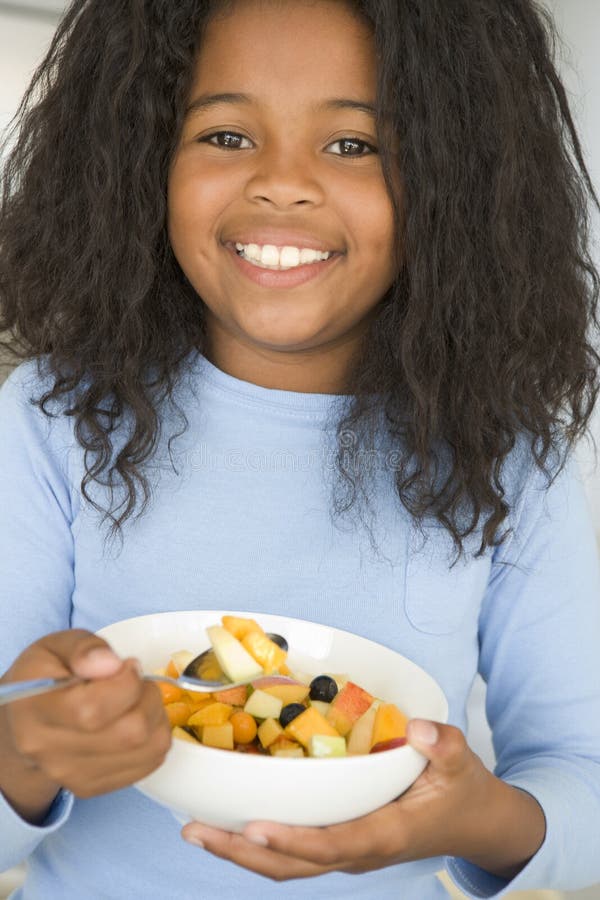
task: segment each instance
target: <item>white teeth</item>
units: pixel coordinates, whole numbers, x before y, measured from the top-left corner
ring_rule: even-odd
[[[236,241],[235,247],[238,253],[250,262],[264,268],[283,270],[327,259],[333,254],[330,252],[320,251],[309,248],[301,248],[290,246],[286,246],[280,249],[274,245],[243,244]]]
[[[281,249],[279,256],[279,265],[282,267],[291,267],[298,266],[301,258],[301,252],[298,248],[291,246],[286,246]]]
[[[260,261],[264,266],[275,266],[279,265],[279,252],[277,247],[273,245],[264,245],[262,249]]]

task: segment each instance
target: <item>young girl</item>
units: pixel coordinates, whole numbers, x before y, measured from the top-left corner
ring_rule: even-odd
[[[1,661],[4,682],[75,672],[88,683],[0,708],[0,869],[29,860],[23,898],[341,898],[429,900],[447,895],[436,875],[443,867],[470,897],[496,897],[533,886],[577,887],[600,879],[596,832],[600,808],[600,583],[593,533],[571,449],[588,424],[598,387],[597,356],[592,346],[599,278],[588,256],[587,201],[595,197],[552,55],[553,24],[531,0],[220,0],[74,0],[20,110],[20,134],[7,162],[0,229],[2,325],[21,360],[0,392]],[[413,720],[407,736],[430,763],[405,795],[362,819],[327,828],[295,828],[254,821],[238,836],[192,822],[180,834],[170,814],[130,786],[162,762],[171,739],[156,687],[141,680],[134,660],[120,660],[93,632],[113,621],[154,611],[225,608],[292,615],[357,632],[411,657],[438,680],[450,701],[450,725]],[[465,743],[465,704],[477,670],[484,676],[497,759],[494,775]]]

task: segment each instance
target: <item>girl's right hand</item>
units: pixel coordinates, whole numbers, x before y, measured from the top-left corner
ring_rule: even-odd
[[[82,798],[88,798],[130,785],[156,769],[164,759],[171,743],[170,729],[156,684],[143,681],[135,659],[121,660],[101,638],[88,631],[74,629],[48,635],[28,647],[15,661],[0,683],[47,677],[63,677],[76,674],[89,682],[0,706],[0,788],[16,811],[31,822],[42,819],[60,787],[65,788]]]

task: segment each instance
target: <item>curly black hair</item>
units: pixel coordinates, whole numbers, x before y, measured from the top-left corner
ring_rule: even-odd
[[[338,422],[337,488],[332,508],[340,515],[368,492],[357,459],[383,421],[399,459],[393,475],[398,498],[418,524],[430,516],[449,531],[460,556],[467,536],[480,529],[479,553],[503,540],[508,507],[502,468],[520,436],[525,434],[537,466],[551,478],[557,475],[576,441],[586,433],[598,390],[597,315],[599,276],[589,254],[589,200],[598,205],[554,58],[560,41],[550,14],[530,0],[355,0],[350,4],[373,29],[378,57],[377,118],[383,171],[396,213],[401,274],[383,300],[346,382],[352,402]],[[205,347],[204,306],[178,266],[167,236],[167,182],[204,27],[225,0],[74,0],[61,20],[48,53],[34,75],[6,140],[14,140],[4,168],[0,220],[0,325],[3,346],[20,359],[45,357],[54,385],[36,401],[47,416],[56,401],[74,421],[75,435],[86,456],[81,493],[96,506],[88,490],[93,481],[126,488],[126,500],[102,511],[113,535],[130,515],[146,509],[150,492],[144,468],[157,446],[162,401],[172,399],[189,353]],[[125,443],[114,453],[114,430],[126,420],[132,424]]]

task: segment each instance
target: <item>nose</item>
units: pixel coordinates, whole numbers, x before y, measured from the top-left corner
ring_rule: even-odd
[[[282,209],[297,205],[319,205],[324,199],[324,190],[315,170],[314,160],[310,160],[306,154],[296,153],[282,147],[260,154],[246,185],[246,196],[251,202],[265,204]]]

